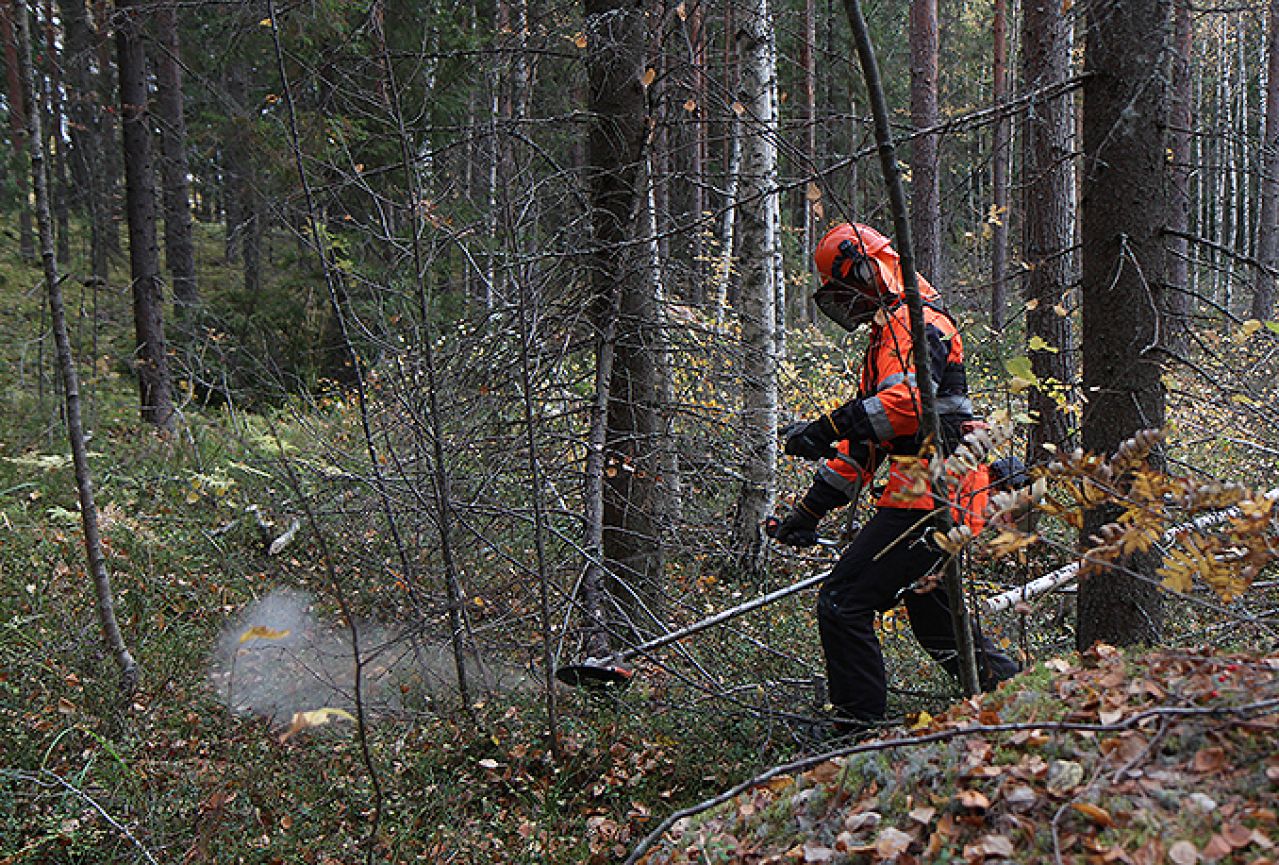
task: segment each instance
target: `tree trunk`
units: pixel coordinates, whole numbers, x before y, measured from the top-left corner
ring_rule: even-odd
[[[1009,94],[1007,47],[1007,0],[994,0],[993,41],[993,100],[999,113],[993,127],[992,160],[992,210],[987,218],[991,228],[991,329],[998,334],[1002,333],[1006,324],[1008,281],[1009,197],[1009,166],[1011,155],[1010,119],[1003,113]]]
[[[1163,427],[1165,410],[1157,311],[1162,307],[1166,274],[1164,232],[1169,219],[1166,135],[1172,8],[1171,0],[1132,0],[1128,3],[1089,7],[1085,53],[1087,78],[1084,85],[1083,268],[1083,382],[1089,400],[1083,423],[1085,450],[1101,454],[1111,453],[1138,429]],[[1119,645],[1157,642],[1162,632],[1162,597],[1153,575],[1158,557],[1147,555],[1123,560],[1123,567],[1082,582],[1078,597],[1078,645],[1084,649],[1099,640]],[[1082,537],[1086,539],[1114,516],[1113,509],[1104,507],[1087,513]]]
[[[173,431],[175,419],[162,309],[162,296],[156,226],[155,180],[152,161],[144,48],[139,14],[140,0],[118,0],[116,37],[126,181],[126,206],[128,223],[135,330],[137,345],[135,360],[139,381],[142,419],[165,432]]]
[[[184,325],[198,303],[190,200],[187,138],[182,89],[182,74],[177,11],[176,6],[166,3],[155,11],[156,39],[157,119],[160,131],[166,263],[169,271],[177,314]]]
[[[919,134],[919,130],[935,127],[938,123],[939,36],[937,0],[911,0],[910,15],[910,54],[911,62],[910,83],[912,124],[915,130],[911,151],[911,227],[915,243],[917,271],[940,285],[946,284],[942,277],[942,244],[938,139],[936,133]]]
[[[738,437],[742,450],[742,486],[737,500],[734,540],[743,568],[756,573],[763,562],[764,538],[761,527],[773,507],[776,466],[778,397],[776,376],[777,360],[775,337],[777,320],[775,255],[778,238],[775,221],[779,205],[777,187],[777,111],[772,89],[777,69],[770,36],[772,23],[768,0],[755,0],[745,11],[737,37],[740,48],[741,100],[748,129],[744,133],[739,211],[742,278],[738,306],[743,354],[741,430]]]
[[[1268,7],[1267,36],[1267,65],[1268,73],[1265,96],[1265,126],[1262,146],[1261,213],[1258,229],[1257,250],[1256,257],[1260,264],[1254,279],[1251,314],[1254,319],[1267,320],[1274,316],[1276,272],[1279,267],[1279,0],[1270,0]]]
[[[88,569],[93,580],[99,624],[105,641],[120,671],[122,696],[127,700],[137,688],[139,670],[123,639],[115,613],[113,594],[100,535],[93,484],[81,414],[78,377],[71,348],[57,262],[39,110],[33,106],[28,122],[31,174],[34,189],[45,287],[48,295],[59,370],[63,381],[68,435],[74,467]],[[26,90],[29,106],[34,102],[35,90],[31,52],[30,19],[24,2],[17,6],[20,40],[21,88]]]
[[[32,263],[36,262],[36,255],[31,212],[29,201],[28,145],[27,138],[27,102],[23,96],[18,56],[17,33],[14,24],[15,17],[27,14],[25,3],[15,6],[16,0],[0,0],[0,39],[4,44],[9,121],[13,146],[17,163],[15,174],[15,184],[19,201],[18,218],[20,256],[24,262]]]
[[[1170,230],[1185,236],[1189,231],[1190,223],[1193,120],[1191,71],[1193,44],[1190,0],[1175,0],[1174,46],[1170,128],[1171,160]],[[1189,271],[1189,246],[1185,237],[1171,234],[1168,241],[1168,288],[1163,323],[1164,348],[1175,354],[1183,354],[1188,346],[1190,298]]]
[[[58,6],[64,28],[68,106],[73,204],[81,206],[89,218],[91,270],[97,284],[106,284],[108,277],[109,253],[112,247],[110,236],[116,232],[112,219],[106,152],[114,147],[114,142],[105,139],[102,129],[102,104],[98,101],[92,68],[94,36],[89,26],[83,0],[59,0]]]
[[[1068,288],[1074,281],[1071,248],[1074,242],[1072,168],[1072,97],[1066,95],[1034,100],[1027,112],[1023,132],[1023,255],[1027,266],[1023,295],[1028,304],[1026,323],[1032,369],[1040,384],[1029,393],[1028,407],[1034,419],[1029,433],[1028,456],[1031,463],[1044,458],[1043,444],[1063,447],[1069,442],[1069,428],[1064,408],[1064,386],[1074,380],[1070,364],[1071,326],[1065,311]],[[1023,6],[1022,43],[1022,82],[1027,91],[1040,90],[1065,81],[1069,75],[1071,21],[1055,0],[1026,0]]]
[[[656,518],[659,513],[656,378],[651,343],[653,323],[641,244],[635,244],[637,220],[645,201],[642,172],[644,139],[647,129],[642,75],[645,32],[643,10],[618,0],[586,0],[590,128],[588,139],[587,177],[592,207],[592,247],[590,267],[594,320],[598,329],[597,365],[612,375],[597,378],[597,405],[606,406],[602,456],[603,479],[600,536],[609,597],[624,620],[617,623],[623,632],[635,633],[637,612],[643,607],[657,615],[661,607],[663,559]]]
[[[227,108],[221,144],[221,161],[225,227],[225,260],[227,264],[242,263],[241,252],[247,212],[246,201],[251,188],[250,156],[247,142],[249,118],[246,111],[247,85],[243,63],[233,58],[225,74]]]
[[[56,252],[59,261],[66,262],[70,256],[69,197],[70,184],[67,174],[67,149],[63,133],[63,79],[62,56],[57,40],[52,0],[44,0],[42,7],[45,40],[44,49],[48,64],[47,91],[47,107],[49,122],[46,134],[50,142],[45,152],[51,154],[51,201],[56,234]]]

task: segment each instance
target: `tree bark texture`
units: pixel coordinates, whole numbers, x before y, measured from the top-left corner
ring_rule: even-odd
[[[1188,234],[1190,227],[1190,177],[1193,169],[1192,162],[1193,113],[1192,92],[1193,28],[1190,0],[1174,0],[1174,54],[1173,58],[1170,126],[1171,182],[1169,205],[1170,211],[1169,229],[1182,235]],[[1187,240],[1174,234],[1168,238],[1168,285],[1164,312],[1164,346],[1174,354],[1184,353],[1188,346],[1189,315],[1191,298],[1189,280],[1189,249]]]
[[[1261,212],[1258,230],[1256,259],[1261,263],[1254,278],[1251,314],[1254,319],[1267,320],[1274,316],[1276,271],[1279,267],[1279,0],[1270,0],[1268,7],[1267,36],[1267,59],[1268,77],[1265,95],[1266,103],[1264,138],[1262,146]]]
[[[592,208],[592,242],[589,268],[601,367],[611,365],[611,376],[598,382],[607,394],[603,459],[602,522],[601,537],[608,595],[625,621],[618,623],[624,632],[633,631],[641,607],[656,614],[661,604],[663,560],[659,536],[659,450],[656,438],[660,425],[656,404],[656,375],[652,342],[654,320],[645,277],[646,246],[638,241],[637,222],[644,205],[643,150],[647,129],[643,77],[645,22],[642,6],[615,0],[587,0],[585,9],[588,46],[589,107],[592,120],[588,137],[587,180]],[[611,350],[606,344],[613,333]]]
[[[738,219],[740,224],[741,284],[738,303],[743,358],[741,430],[738,436],[742,449],[742,484],[736,508],[735,541],[743,567],[756,571],[762,562],[764,542],[761,526],[773,507],[776,468],[778,395],[776,340],[778,305],[775,301],[778,233],[777,149],[778,121],[774,92],[776,61],[770,37],[772,23],[768,0],[756,0],[744,11],[737,39],[741,54],[741,102],[745,108]]]
[[[919,134],[920,130],[932,128],[938,124],[939,40],[937,0],[910,0],[910,50],[911,66],[910,85],[912,122],[915,132],[911,148],[911,228],[915,243],[917,270],[938,285],[945,285],[942,272],[942,240],[940,202],[939,141],[936,133]]]
[[[19,65],[18,30],[14,25],[16,17],[27,14],[25,4],[12,0],[0,0],[0,37],[5,57],[9,123],[13,147],[18,164],[15,173],[15,183],[19,200],[18,220],[20,257],[26,262],[35,262],[36,256],[31,210],[29,204],[30,185],[27,164],[28,155],[27,138],[27,112],[28,104],[23,95]]]
[[[164,431],[171,431],[175,423],[172,390],[163,320],[161,283],[157,242],[155,180],[153,167],[145,56],[138,0],[119,0],[116,37],[126,181],[126,206],[129,230],[130,258],[136,343],[135,361],[139,382],[142,419]]]
[[[1072,164],[1073,101],[1069,95],[1034,100],[1026,113],[1023,129],[1023,255],[1027,267],[1022,295],[1029,305],[1026,314],[1027,339],[1047,347],[1029,350],[1033,371],[1040,384],[1029,393],[1028,407],[1034,418],[1029,434],[1028,455],[1031,463],[1044,458],[1043,444],[1065,447],[1070,437],[1067,417],[1063,409],[1066,384],[1074,380],[1070,362],[1071,326],[1065,307],[1075,277],[1071,250],[1074,240]],[[1022,82],[1027,91],[1042,90],[1069,78],[1071,21],[1056,0],[1028,0],[1023,4],[1022,35]]]
[[[166,3],[155,10],[155,65],[157,85],[156,117],[160,132],[162,193],[164,214],[166,263],[170,275],[174,300],[180,320],[185,319],[198,303],[189,183],[189,173],[177,7]]]
[[[1169,63],[1172,17],[1172,0],[1131,0],[1125,3],[1090,7],[1086,30],[1083,138],[1084,152],[1082,211],[1083,275],[1083,379],[1088,402],[1083,421],[1083,446],[1088,451],[1108,455],[1137,430],[1164,426],[1165,398],[1162,382],[1160,316],[1166,275],[1164,230],[1168,221],[1167,135]],[[1162,632],[1162,592],[1153,578],[1154,555],[1124,559],[1119,567],[1083,582],[1079,590],[1077,643],[1083,648],[1101,640],[1118,645],[1158,642]],[[1113,509],[1104,507],[1086,514],[1083,539],[1114,517]]]
[[[992,212],[987,216],[991,229],[991,330],[1001,334],[1006,324],[1008,299],[1009,201],[1009,166],[1011,159],[1011,136],[1010,119],[1001,111],[994,123],[991,161],[992,171]],[[994,43],[992,71],[993,81],[993,98],[997,109],[1008,100],[1009,91],[1007,31],[1007,0],[995,0],[992,33]]]
[[[39,110],[34,108],[35,96],[29,16],[24,2],[17,5],[19,19],[20,58],[22,83],[33,109],[27,118],[29,135],[26,140],[30,149],[31,178],[34,190],[44,279],[49,303],[59,371],[63,384],[68,436],[75,474],[88,569],[93,581],[98,619],[107,648],[114,657],[121,676],[121,691],[126,700],[135,691],[139,677],[139,669],[124,641],[115,613],[114,598],[101,537],[81,413],[78,377],[70,342],[58,268],[47,178],[46,158]]]
[[[99,99],[94,70],[94,35],[89,24],[83,0],[59,0],[58,7],[64,28],[68,123],[70,139],[70,163],[72,183],[72,205],[86,213],[89,219],[91,268],[96,281],[105,285],[109,275],[109,257],[116,229],[112,220],[112,207],[107,152],[115,148],[115,142],[105,135],[103,129],[104,104]]]

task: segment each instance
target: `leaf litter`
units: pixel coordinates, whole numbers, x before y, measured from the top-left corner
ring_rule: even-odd
[[[676,821],[637,861],[651,865],[703,862],[806,863],[1043,862],[1144,865],[1224,862],[1275,865],[1279,790],[1279,654],[1231,655],[1208,650],[1163,650],[1133,656],[1103,644],[1078,657],[1053,659],[991,693],[968,700],[894,738],[865,742],[802,771],[755,786],[711,810]]]

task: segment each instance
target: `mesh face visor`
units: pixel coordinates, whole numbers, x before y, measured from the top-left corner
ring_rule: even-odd
[[[855,332],[861,325],[870,321],[877,309],[877,304],[864,294],[839,282],[832,280],[823,285],[814,295],[814,301],[821,312],[846,331]]]

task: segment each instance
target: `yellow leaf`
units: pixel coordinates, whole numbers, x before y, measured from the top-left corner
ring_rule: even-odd
[[[655,68],[649,67],[644,73],[641,79],[642,86],[647,87],[651,85],[655,79],[657,74]]]
[[[683,105],[684,110],[688,112],[692,112],[696,110],[698,106],[697,102],[694,98],[690,97]]]
[[[327,707],[304,712],[297,712],[293,714],[289,728],[279,736],[279,742],[283,743],[293,736],[311,727],[318,726],[337,720],[353,721],[357,720],[348,712],[339,708]]]
[[[268,17],[260,20],[259,25],[265,27],[271,27],[273,23],[272,18]]]
[[[576,47],[580,49],[585,49],[588,44],[587,36],[583,33],[579,33],[574,37],[571,40]]]
[[[246,630],[241,636],[239,640],[240,645],[254,639],[281,639],[290,635],[291,629],[277,630],[265,626],[256,625]]]
[[[733,112],[740,117],[746,113],[746,107],[739,101],[734,101],[731,107]]]

